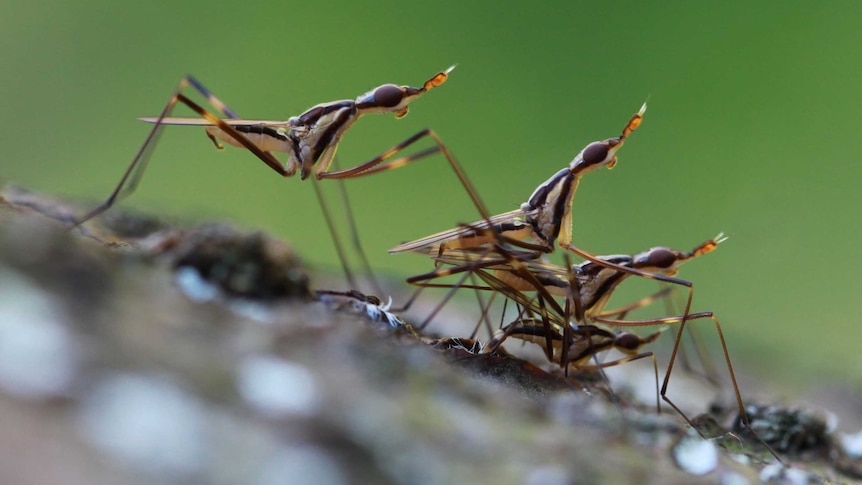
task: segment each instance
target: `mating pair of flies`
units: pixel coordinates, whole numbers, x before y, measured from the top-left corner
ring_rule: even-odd
[[[693,283],[673,277],[679,264],[713,250],[723,239],[719,235],[687,253],[658,247],[633,256],[594,256],[572,245],[571,207],[574,194],[582,175],[617,163],[616,153],[627,138],[641,123],[646,104],[628,121],[620,136],[588,144],[570,163],[538,187],[526,202],[513,211],[491,216],[461,167],[434,130],[424,129],[366,162],[341,170],[332,168],[337,147],[344,134],[362,115],[393,113],[397,119],[407,115],[409,104],[446,81],[454,66],[432,76],[420,87],[382,85],[354,99],[319,104],[285,121],[244,120],[192,76],[182,79],[158,117],[140,119],[155,124],[108,199],[73,223],[76,227],[106,211],[137,186],[164,125],[200,125],[218,149],[225,143],[248,150],[282,177],[293,177],[298,171],[301,178],[347,180],[398,168],[436,153],[442,153],[482,217],[480,221],[400,245],[389,252],[418,252],[433,259],[436,270],[407,279],[410,283],[422,286],[466,287],[500,293],[521,308],[516,321],[498,330],[482,349],[493,352],[506,338],[513,337],[541,344],[549,360],[566,368],[588,368],[591,358],[599,369],[646,357],[656,358],[649,352],[641,352],[642,347],[658,338],[658,332],[645,338],[618,328],[680,324],[660,395],[691,424],[689,418],[667,397],[666,391],[686,323],[690,320],[712,318],[719,335],[743,424],[749,425],[718,319],[711,313],[691,313]],[[650,320],[625,320],[626,313],[662,297],[661,293],[621,309],[608,311],[604,308],[616,287],[629,276],[639,276],[688,288],[688,297],[682,315]],[[313,183],[349,283],[356,287],[332,221],[317,186]],[[550,265],[540,258],[555,249],[555,243],[566,252],[566,267]],[[182,91],[192,86],[215,108],[216,114],[188,98]],[[432,147],[405,156],[393,157],[425,137],[435,142]],[[627,356],[612,362],[599,362],[594,355],[612,348],[622,351]],[[190,118],[170,117],[177,103],[185,105],[199,116]],[[429,282],[441,277],[463,273],[461,280],[451,285]],[[578,265],[570,265],[568,254],[573,253],[586,260]],[[465,284],[467,276],[481,279],[485,285]],[[287,153],[282,163],[272,152]],[[554,297],[563,297],[563,306]]]

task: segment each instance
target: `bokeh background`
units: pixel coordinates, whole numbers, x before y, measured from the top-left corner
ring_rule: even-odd
[[[424,127],[434,127],[462,162],[492,213],[513,209],[588,142],[614,136],[647,97],[650,105],[643,124],[621,152],[616,169],[590,175],[581,185],[574,206],[575,244],[594,253],[631,253],[662,244],[685,250],[723,230],[731,237],[718,251],[682,269],[681,276],[696,282],[695,310],[714,310],[720,317],[737,367],[763,384],[810,390],[835,383],[857,393],[862,389],[859,317],[862,225],[858,213],[862,152],[859,130],[862,4],[854,2],[755,4],[735,0],[715,6],[678,2],[374,2],[50,2],[1,2],[0,9],[0,176],[30,188],[96,202],[108,194],[148,131],[136,117],[157,115],[179,78],[192,72],[245,118],[284,119],[320,102],[354,97],[384,82],[418,85],[439,70],[458,62],[449,82],[412,105],[410,115],[401,120],[380,116],[365,118],[348,133],[339,151],[342,165],[363,161]],[[166,130],[139,190],[122,205],[181,219],[215,218],[269,231],[290,241],[321,271],[338,267],[310,183],[281,179],[243,150],[215,151],[200,129],[177,127]],[[389,256],[386,250],[400,242],[476,219],[476,212],[440,157],[407,168],[348,183],[365,247],[378,271],[400,277],[428,269],[427,262],[410,255]]]

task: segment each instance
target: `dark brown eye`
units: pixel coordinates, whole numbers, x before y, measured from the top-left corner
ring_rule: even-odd
[[[590,165],[599,163],[604,161],[608,154],[608,146],[602,142],[593,142],[583,150],[583,159],[585,163]]]
[[[403,99],[403,93],[401,88],[395,85],[388,84],[378,87],[374,92],[374,101],[378,106],[385,107],[393,107],[398,105]]]
[[[618,334],[615,343],[616,347],[622,350],[626,350],[632,352],[638,350],[641,344],[640,338],[636,335],[631,333],[626,332]]]
[[[646,266],[658,268],[670,268],[676,263],[677,259],[676,254],[671,250],[664,248],[654,248],[649,253],[645,261]]]

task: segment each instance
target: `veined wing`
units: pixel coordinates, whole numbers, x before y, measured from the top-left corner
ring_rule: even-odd
[[[256,120],[238,119],[226,118],[228,119],[222,119],[226,124],[234,126],[257,126],[257,125],[269,127],[289,127],[289,121]],[[208,120],[198,117],[167,117],[162,119],[161,123],[171,125],[187,125],[212,126],[215,124]],[[159,117],[142,117],[138,120],[150,123],[156,123]]]
[[[504,271],[513,273],[517,275],[522,269],[530,272],[539,277],[559,279],[562,283],[568,284],[569,273],[566,267],[549,262],[544,259],[536,259],[536,252],[511,251],[508,258],[496,252],[481,251],[477,249],[447,249],[431,256],[436,262],[452,266],[471,265],[490,271]],[[518,261],[521,269],[517,269],[512,261]],[[584,279],[587,277],[575,274],[577,279]]]
[[[566,317],[555,308],[544,305],[540,303],[541,295],[535,295],[531,296],[512,287],[489,271],[483,270],[479,270],[474,273],[479,277],[490,287],[494,290],[501,293],[508,298],[524,309],[525,314],[542,316],[554,327],[561,329],[566,323]]]
[[[389,250],[389,254],[412,251],[421,251],[437,245],[458,240],[468,241],[474,239],[478,240],[483,238],[477,233],[489,229],[488,222],[483,219],[467,225],[441,232],[402,244]],[[512,226],[512,231],[521,228],[525,230],[530,230],[528,225],[523,220],[524,213],[520,208],[490,217],[491,224],[499,229],[505,230],[508,226]],[[451,247],[476,247],[484,243],[480,242],[472,246],[466,246],[462,244],[452,244]]]
[[[563,309],[553,300],[553,294],[559,295],[562,287],[568,292],[569,286],[566,269],[560,266],[531,259],[521,259],[525,257],[535,257],[536,253],[522,252],[504,257],[497,253],[490,253],[486,251],[457,249],[448,249],[433,258],[438,263],[454,266],[470,268],[471,272],[483,280],[490,289],[501,293],[522,307],[529,309],[528,313],[545,316],[554,325],[562,325],[565,320]],[[525,271],[533,276],[529,281],[524,275]],[[538,295],[529,295],[524,292],[539,291]],[[545,304],[540,304],[539,299],[544,299]]]
[[[474,264],[478,267],[493,269],[512,269],[511,262],[516,260],[526,265],[534,263],[541,264],[536,259],[539,255],[534,252],[520,251],[515,249],[507,251],[508,255],[504,255],[494,250],[486,248],[447,248],[430,255],[433,259],[439,263],[456,266]]]

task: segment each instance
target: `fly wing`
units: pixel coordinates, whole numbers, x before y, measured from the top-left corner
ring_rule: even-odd
[[[489,229],[488,222],[484,219],[461,227],[441,232],[412,241],[404,243],[396,247],[389,250],[390,254],[405,252],[430,252],[434,247],[444,243],[476,237],[478,231]],[[520,209],[516,209],[512,211],[490,217],[490,221],[493,226],[499,226],[519,220],[524,216],[524,212]]]
[[[490,272],[484,270],[480,270],[475,273],[487,284],[494,290],[501,293],[514,302],[522,308],[522,315],[539,315],[555,328],[562,329],[566,322],[566,317],[553,308],[548,308],[546,304],[542,304],[540,301],[543,297],[537,294],[532,296],[513,288],[498,278]]]
[[[485,251],[457,249],[448,249],[432,258],[438,263],[468,269],[486,283],[490,289],[501,293],[525,309],[525,314],[541,315],[553,325],[562,326],[565,319],[563,309],[554,302],[548,286],[544,286],[546,281],[559,280],[559,284],[550,285],[556,287],[567,283],[565,268],[531,259],[537,256],[534,252],[517,252],[504,256],[498,253],[489,253]],[[527,290],[520,285],[514,286],[511,278],[522,278],[523,285],[528,285]],[[524,279],[525,272],[534,274],[532,281]],[[529,296],[524,291],[538,291],[537,295]],[[512,277],[507,277],[505,273],[511,273]],[[544,300],[544,304],[538,300]]]
[[[446,249],[430,255],[436,262],[449,265],[456,265],[474,264],[478,267],[494,269],[511,269],[510,261],[518,260],[525,264],[539,256],[534,252],[528,252],[513,250],[507,251],[508,255],[504,255],[496,251],[487,249],[467,248],[459,248],[455,249]]]
[[[227,125],[237,126],[258,125],[277,128],[278,127],[285,127],[289,126],[289,121],[283,121],[260,120],[232,119],[222,119]],[[208,126],[215,125],[207,119],[196,117],[166,117],[161,120],[161,124],[174,125],[185,125]],[[158,117],[142,117],[138,120],[150,123],[154,123],[158,122]]]
[[[537,254],[533,252],[524,252],[510,249],[508,257],[494,251],[471,249],[447,249],[428,256],[430,256],[438,263],[455,266],[470,265],[488,270],[499,271],[505,271],[515,273],[525,270],[537,275],[556,278],[564,281],[568,281],[569,273],[565,266],[555,264],[542,259],[536,259]],[[520,270],[512,264],[515,260],[519,261]],[[575,278],[584,280],[584,276],[575,274]]]

